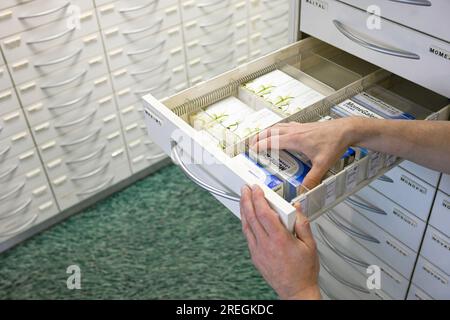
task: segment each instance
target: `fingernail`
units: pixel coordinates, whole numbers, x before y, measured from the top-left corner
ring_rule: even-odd
[[[243,193],[248,192],[249,189],[247,185],[243,185],[245,186],[242,186],[241,190],[241,194],[245,194]]]
[[[255,184],[253,185],[251,186],[253,187],[251,187],[253,191],[255,191],[259,189],[259,186]]]

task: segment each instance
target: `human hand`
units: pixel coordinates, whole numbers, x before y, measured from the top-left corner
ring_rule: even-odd
[[[311,189],[318,185],[326,173],[342,156],[348,148],[353,143],[354,135],[352,131],[358,123],[359,119],[354,117],[322,122],[304,123],[290,122],[292,123],[281,123],[267,129],[256,135],[250,143],[250,147],[257,152],[264,151],[268,149],[284,149],[302,153],[308,157],[312,163],[312,167],[302,183],[307,189]]]
[[[297,210],[297,218],[295,226],[295,235],[290,233],[281,222],[277,213],[271,209],[265,198],[262,189],[257,186],[250,187],[244,186],[241,191],[241,197],[240,208],[243,232],[247,239],[249,249],[253,263],[268,283],[277,293],[281,299],[321,299],[320,292],[318,285],[319,261],[315,241],[312,234],[308,220],[301,214],[299,206]]]

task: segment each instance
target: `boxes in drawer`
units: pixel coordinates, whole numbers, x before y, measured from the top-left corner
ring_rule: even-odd
[[[442,176],[439,185],[439,189],[448,194],[450,194],[450,174],[442,174]]]
[[[417,262],[414,274],[412,281],[416,286],[422,289],[430,296],[434,299],[450,299],[450,276],[434,265],[426,259],[424,257],[420,256]]]
[[[450,61],[445,57],[450,50],[450,44],[382,18],[381,19],[382,28],[373,28],[369,30],[366,26],[369,14],[365,12],[338,1],[327,1],[327,11],[314,5],[309,1],[303,0],[300,21],[300,30],[335,46],[344,49],[348,52],[408,79],[445,96],[450,96],[450,89],[448,85],[450,78],[448,70]]]
[[[440,173],[436,171],[419,165],[409,161],[403,161],[400,165],[402,168],[410,172],[431,185],[437,187],[440,176]]]
[[[425,234],[420,254],[439,268],[446,273],[450,275],[450,237],[442,233],[430,225],[429,225]]]
[[[385,174],[386,179],[378,179],[371,183],[371,186],[418,217],[424,221],[427,221],[431,208],[436,191],[436,189],[408,172],[399,167],[393,169]]]
[[[448,236],[450,236],[450,196],[447,194],[438,190],[436,197],[434,201],[433,207],[430,218],[429,223],[431,225]]]

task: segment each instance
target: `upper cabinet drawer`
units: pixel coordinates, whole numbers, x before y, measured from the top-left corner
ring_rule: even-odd
[[[247,149],[246,140],[265,126],[257,121],[239,135],[226,128],[228,135],[225,141],[217,142],[200,130],[196,130],[192,124],[192,115],[221,100],[233,97],[246,104],[253,116],[259,111],[273,112],[279,116],[268,116],[267,123],[295,121],[300,122],[313,122],[330,113],[330,107],[351,97],[357,92],[368,88],[376,84],[395,91],[400,82],[400,87],[409,86],[406,80],[397,78],[382,70],[374,71],[374,66],[313,38],[308,38],[232,70],[161,101],[149,94],[144,97],[146,123],[150,137],[166,154],[172,155],[174,159],[190,177],[210,192],[239,217],[239,198],[240,188],[245,184],[260,184],[270,204],[280,215],[283,222],[292,230],[295,217],[295,211],[289,196],[283,197],[270,189],[262,182],[249,172],[247,168],[234,157]],[[371,155],[354,162],[313,189],[292,200],[302,204],[304,213],[312,219],[329,209],[344,198],[367,184],[366,178],[368,174],[373,177],[386,171],[384,163],[376,160],[384,158]],[[285,73],[310,89],[316,99],[303,102],[302,108],[289,114],[284,108],[272,105],[256,94],[247,89],[242,85],[278,69],[278,75]],[[448,117],[447,99],[442,98],[428,113],[440,118]],[[227,138],[234,135],[235,139],[231,141]],[[441,107],[445,110],[437,112]]]
[[[380,18],[381,28],[375,29],[368,26],[368,20],[372,17],[366,12],[337,1],[330,0],[326,1],[320,6],[314,4],[319,2],[302,0],[300,27],[302,31],[399,75],[447,97],[450,97],[450,71],[450,43],[435,38],[387,20]],[[432,20],[426,22],[431,24]]]
[[[246,0],[185,0],[181,1],[182,15],[184,21],[217,13],[226,13],[230,10],[240,11],[245,14],[246,10]]]
[[[382,0],[340,0],[363,10],[367,10],[388,19],[428,34],[450,42],[450,20],[447,18],[450,11],[450,2],[447,0],[392,0],[388,1]]]

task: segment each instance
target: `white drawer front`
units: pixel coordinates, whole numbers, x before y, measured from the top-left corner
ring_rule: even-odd
[[[439,185],[439,189],[448,194],[450,194],[450,175],[448,174],[442,174],[442,176]]]
[[[189,19],[199,18],[214,14],[219,12],[222,13],[232,11],[246,11],[246,1],[240,0],[226,0],[220,1],[214,0],[205,2],[201,0],[182,0],[181,4],[183,20],[186,21]]]
[[[274,32],[269,35],[264,35],[258,32],[250,35],[249,45],[251,58],[255,58],[270,52],[278,49],[287,45],[288,43],[287,30],[283,30],[278,32]]]
[[[39,158],[37,151],[33,148],[17,156],[9,158],[1,163],[0,172],[0,189],[8,188],[8,185],[14,184],[22,175],[32,174],[34,170],[39,169],[41,166]]]
[[[136,119],[136,120],[132,122],[125,125],[123,129],[124,134],[126,142],[130,141],[133,141],[139,138],[140,138],[147,133],[147,127],[146,127],[144,119]]]
[[[436,190],[435,188],[429,185],[398,166],[385,174],[388,179],[379,179],[371,183],[371,186],[395,202],[399,204],[411,212],[424,221],[427,221],[431,208]]]
[[[261,32],[263,36],[274,37],[271,35],[279,34],[284,32],[287,38],[288,25],[285,22],[289,20],[289,9],[281,7],[275,10],[270,10],[264,11],[259,14],[250,17],[250,34]]]
[[[447,15],[450,10],[450,3],[445,0],[435,0],[431,1],[427,0],[411,1],[394,1],[352,0],[341,0],[366,11],[371,6],[376,5],[381,16],[420,31],[450,42],[450,23]]]
[[[26,129],[27,126],[24,115],[21,109],[17,109],[14,111],[10,112],[0,115],[0,128],[2,128],[0,132],[0,140],[11,136]]]
[[[415,251],[419,251],[420,246],[425,229],[426,223],[421,220],[377,191],[370,187],[366,187],[357,192],[355,197],[354,195],[343,201],[348,205],[347,210],[357,211],[376,224],[385,230]]]
[[[41,53],[21,59],[9,62],[9,69],[12,75],[13,81],[18,85],[31,80],[45,77],[59,70],[63,69],[70,70],[88,60],[87,59],[98,55],[103,49],[101,41],[101,37],[99,33],[93,33],[64,45],[53,47]]]
[[[405,299],[407,288],[409,283],[406,279],[360,245],[337,230],[321,217],[317,222],[313,224],[313,232],[317,242],[321,256],[321,260],[327,260],[329,268],[333,271],[337,268],[344,269],[354,269],[359,275],[347,279],[353,282],[359,277],[359,281],[354,284],[365,290],[358,291],[363,294],[366,291],[365,295],[369,294],[379,296],[389,296],[395,299]],[[367,268],[372,265],[377,265],[382,269],[381,274],[381,289],[368,289],[367,284],[368,275]]]
[[[268,11],[272,11],[276,10],[285,9],[285,10],[289,9],[289,5],[290,1],[288,0],[250,0],[249,3],[249,10],[251,14],[253,14]]]
[[[429,295],[419,288],[413,284],[412,284],[410,288],[408,293],[407,300],[433,300]]]
[[[68,27],[66,19],[56,21],[46,25],[5,38],[1,40],[1,47],[7,61],[16,61],[19,59],[31,56],[58,45],[64,45],[76,39],[92,33],[98,31],[98,26],[94,10],[90,10],[80,14],[80,28],[76,25]]]
[[[12,83],[6,65],[2,64],[2,61],[0,61],[0,91],[2,91],[11,87],[12,87]]]
[[[10,112],[21,108],[15,91],[12,87],[7,89],[0,91],[0,114],[2,114]]]
[[[400,165],[402,168],[410,172],[426,182],[431,185],[437,187],[439,179],[441,174],[438,172],[419,165],[409,161],[403,161]]]
[[[424,258],[419,256],[415,270],[412,282],[417,286],[422,289],[426,292],[434,299],[450,299],[450,276],[446,274],[441,270]]]
[[[423,244],[421,250],[421,255],[431,262],[446,273],[446,274],[450,274],[450,237],[447,236],[431,226],[428,226],[424,239]]]
[[[446,84],[450,83],[450,75],[449,71],[450,61],[443,56],[450,54],[450,44],[381,18],[382,29],[370,29],[366,28],[368,14],[341,2],[330,0],[326,2],[326,9],[313,5],[314,2],[303,0],[301,14],[301,31],[305,32],[392,72],[419,84],[445,96],[450,96],[450,87]]]
[[[133,173],[140,171],[161,160],[168,156],[153,142],[148,139],[146,135],[139,138],[129,142],[127,142],[128,151],[130,156],[131,166]]]
[[[70,21],[70,19],[75,19],[79,13],[92,8],[94,4],[89,0],[73,0],[69,1],[63,0],[39,0],[23,4],[0,11],[0,38],[8,36],[12,34],[20,32],[40,26],[59,19]]]
[[[4,165],[3,164],[5,160],[21,153],[34,147],[34,144],[30,134],[27,127],[24,130],[13,135],[7,138],[0,140],[0,165]]]
[[[429,224],[431,225],[448,236],[450,236],[450,196],[445,193],[438,191],[434,202],[432,212],[430,217]]]
[[[177,4],[177,0],[158,0],[154,1],[142,0],[120,0],[98,7],[97,10],[101,27],[104,28],[117,25],[121,23],[139,18],[145,15],[149,21],[157,21],[165,16],[169,17],[174,16],[179,20],[179,12]]]
[[[139,100],[137,102],[131,105],[124,107],[120,109],[120,115],[122,122],[122,124],[129,124],[139,120],[144,121],[144,108],[141,104]]]

